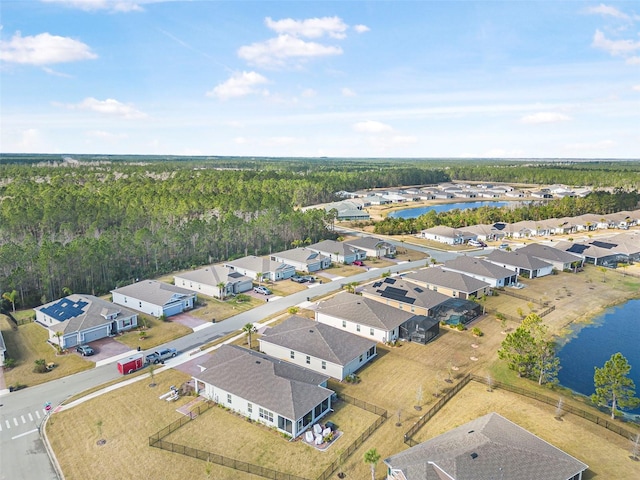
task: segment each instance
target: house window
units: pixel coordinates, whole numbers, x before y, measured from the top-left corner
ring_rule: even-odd
[[[128,300],[126,296],[124,299],[124,303],[128,303]]]
[[[290,358],[293,359],[295,358],[295,353],[294,351],[290,351]]]
[[[346,328],[347,324],[346,320],[343,320],[342,323],[342,327],[345,328]]]
[[[433,291],[437,291],[436,292],[438,291],[437,286],[433,286]]]
[[[123,327],[127,327],[132,325],[132,322],[130,318],[129,319],[125,319],[122,321],[122,325]]]
[[[259,417],[271,423],[273,423],[273,413],[265,409],[261,408],[259,408]]]
[[[356,328],[357,332],[360,332],[360,325],[356,325]]]
[[[231,394],[227,394],[227,403],[231,404],[232,402],[232,396]]]
[[[370,357],[374,355],[375,355],[375,351],[376,347],[374,346],[370,348],[367,354],[368,357]]]
[[[359,358],[359,362],[362,362],[363,360],[363,355],[360,355]]]
[[[455,297],[453,298],[457,297],[457,292],[455,291],[452,292],[452,297]]]
[[[252,405],[251,403],[247,403],[247,412],[250,416],[252,413]]]
[[[140,300],[139,304],[139,308],[143,307],[142,306],[142,302]]]
[[[374,328],[370,328],[370,335],[373,336],[374,334]]]
[[[310,356],[306,356],[306,364],[310,364],[311,362],[311,358]]]
[[[321,368],[326,370],[327,367],[326,362],[327,361],[322,361],[321,364]]]

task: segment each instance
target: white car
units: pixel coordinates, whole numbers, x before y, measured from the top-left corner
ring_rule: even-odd
[[[272,293],[267,287],[261,286],[257,286],[253,288],[254,292],[259,293],[265,295],[271,295]]]

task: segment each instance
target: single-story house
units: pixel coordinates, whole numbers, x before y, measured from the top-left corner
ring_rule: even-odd
[[[475,278],[488,283],[493,287],[503,287],[517,282],[517,274],[513,271],[481,259],[464,255],[462,255],[445,262],[442,266],[443,270],[458,272]]]
[[[556,270],[561,271],[571,270],[574,266],[581,267],[584,261],[582,257],[547,245],[533,243],[518,249],[517,252],[526,254],[542,260],[551,264]]]
[[[403,338],[402,334],[411,335],[416,331],[409,328],[416,323],[422,327],[424,339],[422,343],[426,343],[437,336],[439,332],[438,322],[428,317],[407,312],[364,297],[346,292],[342,292],[330,298],[319,302],[316,308],[316,321],[360,336],[384,343]],[[406,329],[402,328],[407,322],[411,322]]]
[[[423,288],[411,282],[405,281],[398,277],[394,278],[388,277],[365,286],[359,290],[363,297],[415,314],[427,316],[432,315],[432,309],[450,298],[448,296],[430,289]]]
[[[628,263],[630,257],[618,249],[613,248],[618,244],[602,241],[578,242],[568,242],[563,241],[558,243],[555,247],[570,253],[581,256],[585,262],[593,265],[614,268],[620,263]]]
[[[349,333],[341,329],[300,316],[292,316],[276,326],[267,328],[259,339],[260,351],[272,356],[341,380],[355,372],[376,356],[376,339],[370,339]]]
[[[390,242],[370,236],[365,236],[354,239],[345,241],[344,243],[350,246],[364,251],[367,257],[372,258],[379,258],[387,256],[392,256],[396,254],[396,246]]]
[[[271,260],[293,266],[295,270],[309,273],[319,271],[328,268],[331,264],[331,260],[330,258],[315,251],[303,247],[299,247],[285,251],[272,254],[270,258]]]
[[[223,345],[200,367],[202,371],[193,376],[196,391],[215,402],[258,422],[262,423],[294,438],[301,434],[331,410],[331,400],[334,392],[326,387],[329,377],[273,357],[237,346]]]
[[[459,245],[467,242],[470,240],[476,240],[477,236],[476,234],[466,231],[445,226],[436,226],[423,230],[419,233],[419,237],[451,245]]]
[[[471,234],[476,236],[476,240],[489,241],[493,241],[503,239],[506,235],[506,231],[505,231],[507,224],[498,222],[494,224],[482,224],[469,226],[465,227],[465,231]]]
[[[366,260],[366,252],[363,250],[349,245],[348,243],[331,240],[326,240],[307,246],[308,249],[319,253],[329,257],[332,262],[340,263],[349,265],[358,260]]]
[[[178,314],[193,308],[196,301],[196,293],[187,289],[155,280],[146,280],[113,290],[111,290],[113,303],[128,307],[156,317],[164,315],[167,317]]]
[[[132,311],[92,295],[85,295],[73,294],[63,298],[35,308],[36,322],[47,329],[49,334],[48,341],[64,349],[87,343],[119,333],[136,327],[138,315]]]
[[[496,413],[490,413],[383,460],[387,467],[387,480],[464,480],[468,479],[569,480],[581,480],[583,472],[589,469],[587,465]]]
[[[363,208],[366,202],[351,200],[346,200],[344,201],[331,203],[324,206],[324,210],[328,213],[332,211],[336,211],[336,221],[363,221],[370,220],[370,215]]]
[[[510,251],[494,250],[485,257],[486,261],[513,271],[522,277],[531,279],[548,275],[553,274],[553,265],[550,263],[533,256],[527,254],[520,251]]]
[[[235,271],[225,266],[217,265],[213,265],[192,271],[183,272],[174,276],[174,285],[208,296],[220,298],[224,298],[230,295],[238,294],[252,289],[252,278]]]
[[[259,281],[258,276],[262,279],[267,279],[272,281],[276,281],[291,278],[295,273],[295,267],[285,263],[277,262],[268,258],[255,256],[251,255],[235,260],[224,263],[224,266],[238,273]]]
[[[477,298],[491,294],[491,287],[489,283],[467,275],[457,272],[444,270],[439,266],[425,268],[405,274],[401,277],[411,282],[423,287],[454,298],[468,299],[472,296]]]

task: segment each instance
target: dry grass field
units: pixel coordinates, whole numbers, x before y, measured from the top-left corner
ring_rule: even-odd
[[[175,339],[179,338],[192,332],[192,329],[176,322],[169,321],[165,322],[159,319],[147,315],[139,314],[139,325],[147,325],[145,330],[146,336],[142,344],[146,349],[161,345]],[[141,339],[139,335],[139,331],[136,329],[114,337],[117,341],[126,345],[132,349],[134,349],[141,344]],[[144,323],[140,320],[144,317]]]

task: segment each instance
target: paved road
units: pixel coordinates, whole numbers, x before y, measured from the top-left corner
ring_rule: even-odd
[[[100,385],[119,377],[115,364],[107,364],[84,372],[9,394],[0,398],[0,480],[45,480],[57,478],[46,452],[38,431],[45,414],[44,407],[45,402],[51,402],[54,407],[69,397]],[[186,358],[187,352],[215,339],[240,330],[245,323],[258,321],[306,301],[341,289],[342,282],[361,282],[377,278],[384,272],[389,271],[395,273],[425,266],[424,260],[410,262],[404,262],[382,269],[371,269],[343,280],[339,279],[328,283],[319,284],[306,290],[267,302],[256,308],[227,319],[222,322],[209,325],[184,337],[171,342],[167,346],[177,348]],[[440,262],[445,261],[456,256],[454,252],[444,252],[399,242],[392,242],[407,248],[428,253]]]

